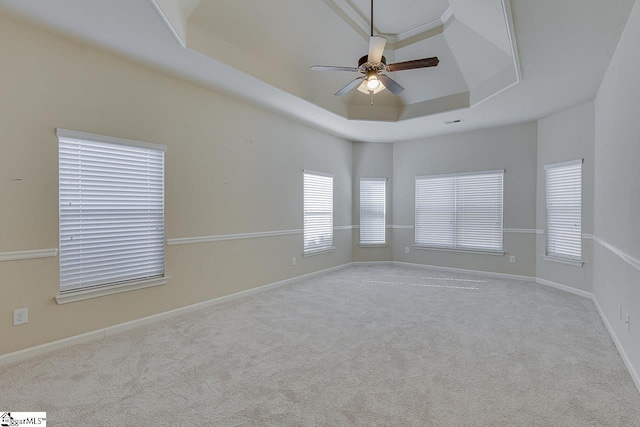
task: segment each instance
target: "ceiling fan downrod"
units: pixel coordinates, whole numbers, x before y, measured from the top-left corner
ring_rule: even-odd
[[[371,13],[370,30],[370,35],[372,38],[374,33],[373,24],[373,0],[371,0]]]

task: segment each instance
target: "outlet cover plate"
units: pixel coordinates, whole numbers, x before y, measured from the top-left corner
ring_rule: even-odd
[[[17,309],[13,311],[13,325],[15,326],[28,323],[28,310],[27,308],[23,308],[21,309]]]

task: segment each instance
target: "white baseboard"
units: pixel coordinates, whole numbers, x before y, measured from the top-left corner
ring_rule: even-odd
[[[592,300],[601,318],[619,353],[631,377],[634,382],[640,394],[640,377],[637,372],[626,353],[622,344],[616,334],[604,312],[598,302],[594,295]]]
[[[351,262],[352,266],[365,266],[384,265],[393,265],[393,261],[368,261],[366,262]]]
[[[535,282],[537,278],[530,276],[526,276],[484,271],[478,270],[463,269],[459,268],[438,266],[393,261],[394,266],[395,265],[418,268],[451,272],[469,274],[473,274],[488,277],[507,279],[530,282]]]
[[[554,288],[560,290],[573,294],[590,299],[593,299],[593,294],[589,292],[579,289],[540,278],[536,278],[536,283],[546,286]]]
[[[341,265],[268,284],[194,304],[138,319],[93,331],[20,350],[0,356],[0,366],[34,357],[73,345],[84,343],[155,322],[174,316],[231,301],[292,283],[349,267],[351,263]]]

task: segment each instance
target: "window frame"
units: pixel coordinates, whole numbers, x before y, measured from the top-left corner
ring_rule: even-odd
[[[335,250],[334,243],[334,183],[335,179],[333,174],[304,169],[303,172],[303,257],[311,256],[330,252]],[[318,204],[318,201],[308,200],[307,195],[307,177],[323,180],[327,179],[330,180],[330,197],[325,196],[326,200],[330,202],[330,226],[325,228],[329,231],[324,237],[329,240],[326,244],[318,245],[307,245],[308,234],[316,234],[311,232],[311,227],[308,227],[309,222],[306,220],[312,215],[309,210],[310,204],[314,202]],[[326,208],[321,211],[317,211],[315,215],[326,216],[328,211]]]
[[[58,202],[60,209],[58,223],[60,253],[60,278],[59,293],[56,297],[56,301],[61,304],[127,291],[165,284],[167,280],[165,269],[166,264],[165,241],[165,162],[166,146],[162,145],[63,129],[57,129],[59,179],[58,186]],[[62,173],[63,169],[62,157],[63,149],[68,151],[73,144],[77,145],[78,152],[87,155],[87,151],[99,149],[107,149],[111,146],[120,146],[120,154],[117,150],[104,156],[106,160],[113,160],[121,156],[125,146],[134,150],[131,155],[140,157],[140,152],[135,153],[136,149],[149,150],[149,158],[145,172],[148,173],[147,185],[154,185],[154,191],[139,199],[131,198],[129,193],[126,199],[122,193],[127,191],[131,181],[126,181],[119,190],[109,189],[122,194],[99,194],[95,200],[101,203],[113,196],[114,206],[125,200],[143,200],[156,210],[156,214],[147,213],[141,224],[135,224],[140,229],[148,228],[151,220],[155,229],[149,232],[147,245],[154,255],[151,259],[155,267],[149,267],[146,272],[132,272],[129,278],[115,275],[101,279],[88,275],[74,282],[63,269],[64,262],[76,260],[82,265],[92,265],[96,269],[95,261],[90,261],[70,255],[65,258],[64,241],[71,233],[61,227],[74,225],[72,217],[79,215],[71,213],[64,214],[62,210],[63,199],[77,196],[72,192],[74,179],[78,179],[74,174],[80,174],[81,169],[75,169],[65,158],[65,167],[71,174],[63,185]],[[105,166],[109,172],[105,174],[118,172],[119,167]],[[95,186],[111,181],[109,177],[102,177]],[[104,267],[118,268],[121,264],[115,262]],[[103,232],[109,228],[101,228],[92,232]],[[66,273],[66,278],[68,285],[63,286],[63,278]],[[144,256],[146,247],[139,253]],[[114,214],[108,212],[101,215],[106,216]],[[133,161],[133,168],[140,166]],[[104,254],[100,256],[108,260],[108,256]],[[144,164],[143,160],[136,163]],[[84,215],[80,221],[85,221]]]
[[[504,178],[506,171],[504,168],[498,170],[476,171],[471,172],[427,175],[415,177],[415,201],[414,212],[415,218],[414,247],[418,249],[436,250],[443,251],[484,254],[500,256],[504,254]],[[478,246],[477,247],[458,244],[458,238],[461,236],[460,225],[465,223],[458,220],[460,214],[458,204],[457,178],[467,178],[489,176],[492,175],[500,175],[500,190],[501,194],[499,207],[500,211],[499,219],[500,223],[496,230],[499,230],[499,239],[500,247],[495,249]],[[420,241],[420,223],[419,216],[425,214],[419,214],[420,205],[419,204],[419,181],[432,179],[435,180],[441,179],[446,180],[447,177],[452,179],[450,184],[453,189],[453,193],[449,196],[453,204],[453,209],[444,212],[453,222],[450,231],[453,244],[434,245],[424,241]]]
[[[359,210],[360,216],[359,221],[359,247],[378,247],[387,245],[386,236],[387,238],[386,227],[386,208],[387,200],[386,195],[388,178],[360,178],[359,195]],[[362,182],[377,183],[382,183],[382,240],[374,241],[369,241],[363,242],[363,221],[363,212]],[[376,233],[381,233],[378,229]],[[377,209],[380,209],[378,205]],[[372,234],[376,232],[375,230]]]
[[[544,259],[548,261],[556,262],[580,267],[584,265],[582,258],[583,254],[582,241],[582,230],[583,196],[582,187],[584,158],[574,160],[549,164],[544,165],[545,175],[545,246]],[[554,244],[550,242],[554,234],[550,219],[554,214],[550,212],[550,171],[555,171],[559,169],[566,169],[578,166],[579,179],[577,180],[579,185],[579,229],[576,237],[579,242],[577,246],[580,253],[576,256],[572,256],[569,254],[564,254],[551,248]],[[568,230],[563,230],[564,234]],[[575,212],[570,213],[575,215]]]

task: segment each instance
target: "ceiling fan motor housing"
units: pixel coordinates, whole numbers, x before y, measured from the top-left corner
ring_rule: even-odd
[[[386,59],[383,55],[380,63],[368,63],[368,54],[360,58],[358,62],[358,68],[364,72],[372,70],[383,70],[386,65]]]

